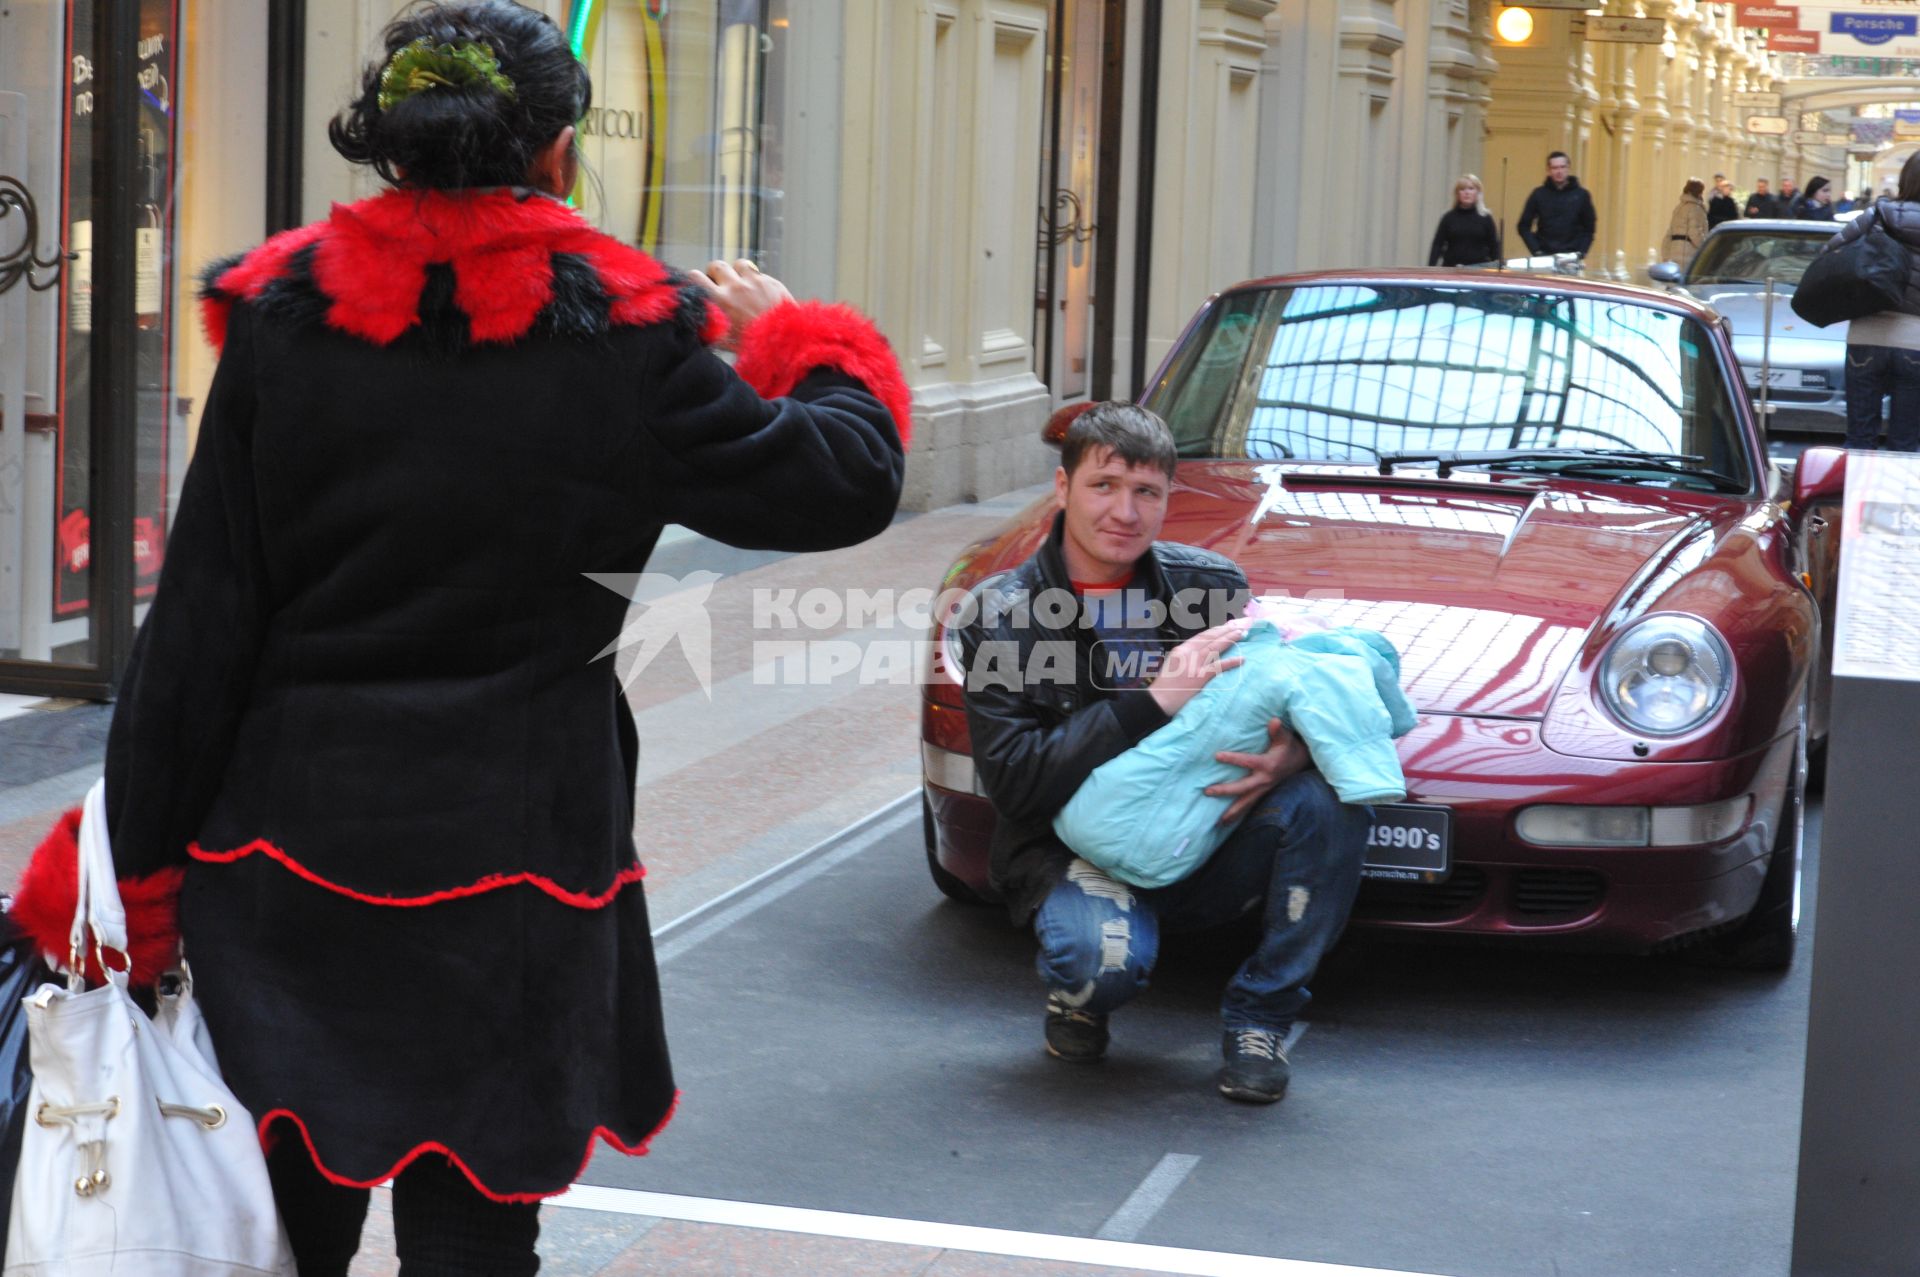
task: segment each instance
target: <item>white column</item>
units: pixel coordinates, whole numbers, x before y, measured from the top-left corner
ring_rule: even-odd
[[[1033,290],[1040,191],[1039,163],[1049,2],[1037,0],[847,0],[837,292],[874,315],[894,345],[914,392],[916,433],[903,505],[919,509],[990,496],[1046,477],[1052,455],[1037,439],[1051,400],[1035,371]]]

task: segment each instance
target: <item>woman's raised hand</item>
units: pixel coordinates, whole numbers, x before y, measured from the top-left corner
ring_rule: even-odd
[[[752,320],[776,305],[793,300],[790,292],[779,280],[763,273],[749,259],[739,258],[732,262],[717,260],[709,263],[705,270],[688,271],[691,280],[709,293],[730,324],[728,335],[721,344],[730,350],[737,342],[738,336]]]

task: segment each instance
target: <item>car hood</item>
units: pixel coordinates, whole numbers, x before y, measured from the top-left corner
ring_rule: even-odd
[[[1764,289],[1747,286],[1723,285],[1701,285],[1689,288],[1693,296],[1711,306],[1728,321],[1739,345],[1744,348],[1750,338],[1755,343],[1766,330],[1766,297]],[[1792,289],[1775,287],[1772,306],[1772,334],[1776,342],[1831,342],[1844,347],[1848,325],[1843,322],[1824,327],[1817,327],[1798,316],[1791,308]]]
[[[1315,479],[1312,469],[1247,462],[1183,463],[1162,538],[1212,548],[1242,565],[1257,596],[1284,597],[1342,624],[1375,629],[1390,639],[1402,656],[1402,687],[1421,711],[1540,719],[1591,630],[1685,540],[1708,529],[1726,499],[1609,484],[1605,495],[1574,484],[1497,483],[1464,472],[1447,481],[1370,480],[1355,467],[1344,471],[1362,481]]]

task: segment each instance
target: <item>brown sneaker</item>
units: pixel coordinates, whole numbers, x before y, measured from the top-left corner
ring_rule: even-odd
[[[1048,1053],[1061,1060],[1076,1063],[1085,1063],[1099,1060],[1104,1056],[1110,1039],[1106,1015],[1087,1012],[1073,1008],[1057,997],[1049,995],[1045,1023],[1045,1045]]]

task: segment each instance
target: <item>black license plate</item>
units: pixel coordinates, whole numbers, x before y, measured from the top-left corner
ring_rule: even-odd
[[[1444,807],[1403,804],[1373,804],[1374,820],[1368,829],[1363,877],[1382,880],[1437,883],[1446,879],[1451,869],[1451,809]]]

